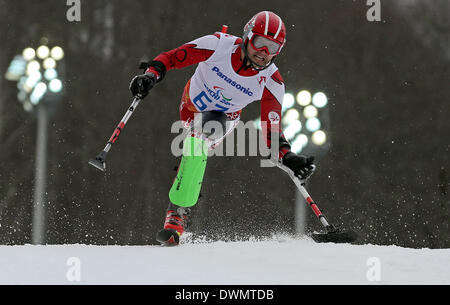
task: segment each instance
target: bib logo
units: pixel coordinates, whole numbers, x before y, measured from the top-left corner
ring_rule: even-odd
[[[210,89],[205,83],[204,86],[209,95],[214,99],[222,103],[223,104],[230,106],[231,106],[235,105],[229,102],[232,100],[232,98],[227,98],[224,96],[222,92],[225,89],[218,86],[214,86],[213,89],[215,90]]]
[[[214,66],[214,68],[212,68],[212,71],[217,73],[217,75],[229,84],[234,87],[238,90],[248,95],[249,96],[253,96],[253,92],[248,88],[246,88],[240,84],[230,78],[222,73],[218,67]]]
[[[280,115],[279,117],[278,113],[272,111],[272,112],[269,113],[268,116],[269,119],[272,124],[279,124],[280,120]]]
[[[216,90],[216,93],[221,95],[222,98],[227,101],[231,101],[233,99],[231,98],[227,98],[223,95],[222,90],[223,90],[225,89],[217,86],[214,86],[213,89]]]

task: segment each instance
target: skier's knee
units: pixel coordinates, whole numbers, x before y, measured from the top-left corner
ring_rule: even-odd
[[[202,124],[201,129],[203,135],[212,140],[217,140],[224,136],[226,129],[226,125],[227,117],[225,113],[217,111],[209,111],[201,113],[202,117]]]

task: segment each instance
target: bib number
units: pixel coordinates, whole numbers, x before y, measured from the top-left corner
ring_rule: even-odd
[[[208,108],[208,107],[207,103],[212,104],[213,102],[207,95],[203,90],[202,92],[195,97],[192,101],[193,102],[196,107],[197,105],[198,110],[203,111]],[[214,110],[224,112],[228,110],[229,108],[223,106],[217,103],[216,104],[212,106],[216,108],[217,109],[212,109]]]

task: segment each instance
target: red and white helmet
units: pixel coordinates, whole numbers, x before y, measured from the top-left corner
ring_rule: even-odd
[[[286,41],[286,28],[283,22],[279,16],[272,12],[268,11],[262,11],[253,16],[249,22],[245,25],[244,29],[243,40],[244,44],[251,43],[254,48],[257,49],[264,45],[262,42],[255,41],[256,36],[263,37],[268,40],[274,42],[274,45],[268,44],[266,39],[265,47],[267,48],[267,52],[272,55],[276,55],[280,52]]]

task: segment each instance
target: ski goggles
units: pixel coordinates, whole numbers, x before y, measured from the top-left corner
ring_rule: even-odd
[[[270,55],[276,55],[280,52],[282,45],[279,43],[275,41],[269,39],[263,36],[258,35],[254,35],[254,36],[250,41],[251,44],[254,49],[258,51],[265,51]]]

